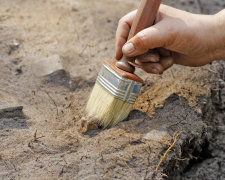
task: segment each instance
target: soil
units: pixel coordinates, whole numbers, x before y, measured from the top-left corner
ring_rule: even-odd
[[[138,0],[49,0],[1,0],[0,5],[0,125],[0,179],[225,179],[225,142],[224,138],[225,130],[225,65],[224,61],[218,62],[199,68],[193,68],[178,66],[174,66],[162,75],[150,75],[143,72],[137,71],[140,76],[145,79],[145,83],[131,113],[127,119],[112,128],[103,130],[93,121],[85,115],[84,109],[89,95],[101,66],[102,60],[114,58],[114,38],[118,20],[126,13],[136,8],[139,2]],[[201,6],[196,0],[166,0],[165,3],[178,8],[197,13],[214,14],[225,7],[225,0],[201,0]],[[173,143],[174,144],[160,165],[158,165],[162,156]],[[177,132],[181,135],[176,137]]]

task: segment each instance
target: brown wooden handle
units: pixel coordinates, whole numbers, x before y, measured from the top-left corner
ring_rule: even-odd
[[[149,27],[153,25],[155,19],[160,5],[161,4],[161,0],[141,0],[141,2],[138,9],[136,16],[132,24],[131,29],[129,33],[128,40],[132,38],[134,36],[139,32],[144,29]]]
[[[141,0],[137,13],[131,27],[131,29],[129,33],[128,40],[132,38],[134,36],[139,32],[144,29],[149,27],[152,25],[153,25],[155,19],[160,5],[162,0]],[[135,69],[135,68],[128,63],[128,61],[132,61],[135,59],[126,58],[128,57],[123,56],[116,64],[117,67],[125,71],[133,73]]]

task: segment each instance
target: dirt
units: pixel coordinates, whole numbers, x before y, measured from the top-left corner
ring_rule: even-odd
[[[1,0],[0,5],[0,125],[0,179],[224,179],[225,165],[224,149],[225,145],[224,137],[225,80],[224,71],[225,65],[223,61],[214,63],[200,68],[193,68],[178,66],[174,66],[161,76],[147,74],[140,71],[136,72],[145,79],[145,83],[131,113],[127,119],[111,129],[102,129],[93,121],[85,115],[84,109],[89,95],[101,66],[102,60],[114,58],[114,37],[119,18],[137,7],[139,0],[47,0]],[[208,0],[202,0],[201,6],[195,0],[172,0],[164,2],[174,7],[197,13],[211,14],[217,12],[225,7],[225,1],[221,0],[212,1]],[[175,144],[168,153],[162,163],[158,166],[160,160],[166,151],[173,143]],[[40,61],[43,68],[34,68]],[[181,133],[177,138],[173,137],[177,132]],[[43,64],[46,60],[50,64]],[[154,171],[158,168],[158,172]]]

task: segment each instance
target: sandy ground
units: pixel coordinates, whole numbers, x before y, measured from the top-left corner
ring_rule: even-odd
[[[114,38],[118,20],[126,13],[136,8],[139,0],[38,0],[0,0],[0,6],[0,143],[0,179],[164,179],[223,179],[225,167],[224,147],[225,143],[224,138],[225,79],[224,72],[225,65],[223,61],[199,68],[192,68],[175,66],[161,76],[151,75],[138,71],[139,75],[145,79],[145,83],[131,113],[127,120],[110,129],[103,130],[85,115],[84,109],[103,59],[113,59],[114,53]],[[203,12],[207,14],[217,12],[225,6],[225,2],[221,0],[212,1],[208,0],[202,0],[202,7],[195,0],[166,0],[166,4],[196,13]],[[175,140],[173,136],[178,132],[182,132],[177,141],[160,166],[158,173],[154,172],[161,157]]]

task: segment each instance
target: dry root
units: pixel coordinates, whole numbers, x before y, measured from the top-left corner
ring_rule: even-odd
[[[160,160],[156,167],[155,172],[158,173],[159,168],[161,164],[166,157],[169,152],[174,146],[178,139],[177,139],[180,134],[184,132],[182,131],[178,131],[180,132],[175,132],[173,136],[173,143],[172,144],[168,142],[169,146],[170,144],[169,148],[168,148],[160,159]]]

